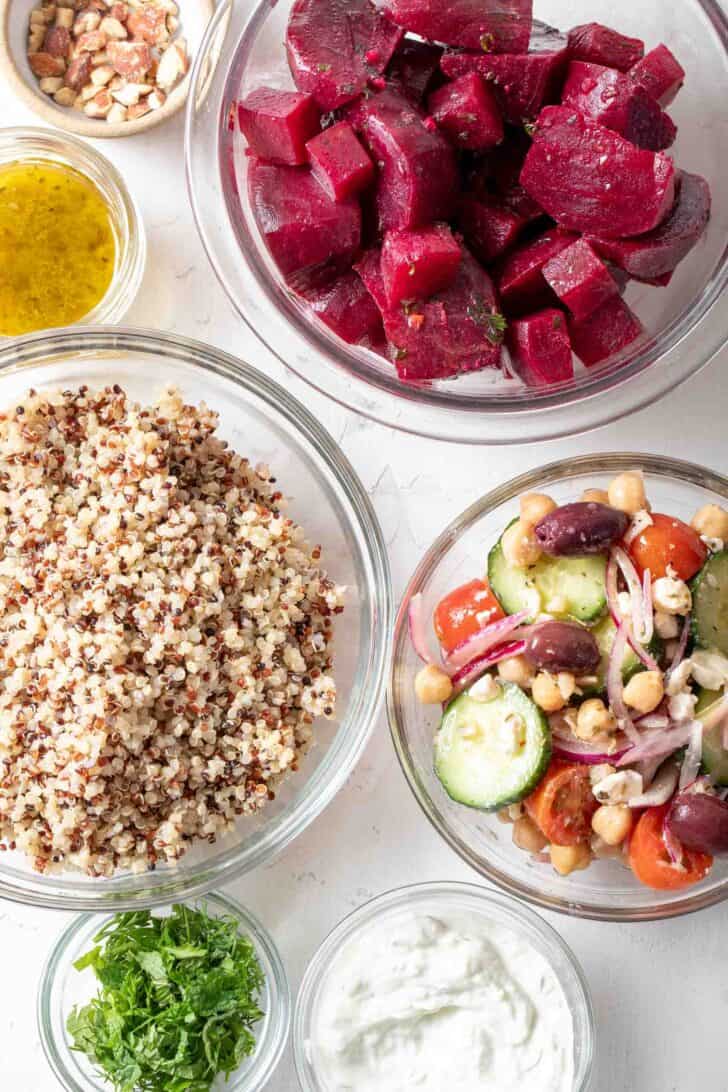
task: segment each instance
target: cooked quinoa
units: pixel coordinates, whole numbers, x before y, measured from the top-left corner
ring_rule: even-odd
[[[30,392],[25,401],[0,417],[0,848],[24,851],[39,871],[64,867],[106,877],[121,869],[143,871],[178,859],[197,838],[213,841],[240,817],[259,811],[310,743],[314,718],[334,715],[335,684],[331,674],[332,617],[342,610],[342,594],[321,569],[321,549],[307,546],[302,529],[282,513],[283,499],[266,467],[253,467],[215,435],[218,416],[204,405],[185,405],[177,389],[167,388],[155,405],[143,409],[116,386],[99,391]]]

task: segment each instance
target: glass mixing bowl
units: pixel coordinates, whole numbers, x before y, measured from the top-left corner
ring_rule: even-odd
[[[564,878],[511,843],[512,826],[499,823],[498,817],[454,803],[446,794],[433,770],[433,737],[439,721],[436,708],[419,705],[414,694],[414,676],[421,666],[408,635],[407,615],[410,598],[421,592],[425,617],[430,618],[437,602],[451,589],[484,573],[487,554],[518,510],[518,497],[525,492],[545,492],[561,504],[578,499],[584,488],[603,488],[620,471],[642,468],[652,509],[689,520],[701,505],[728,502],[728,479],[696,465],[660,457],[629,453],[585,456],[551,464],[518,477],[478,500],[443,531],[419,564],[405,592],[395,624],[394,645],[387,700],[392,739],[404,773],[427,818],[453,849],[482,875],[509,892],[539,906],[579,917],[614,921],[667,919],[728,899],[728,858],[717,859],[705,881],[683,891],[659,892],[641,885],[627,868],[612,860],[594,861],[588,869]]]
[[[247,162],[243,140],[228,124],[235,99],[262,85],[292,87],[283,44],[291,0],[221,0],[196,60],[186,110],[186,169],[191,202],[203,244],[220,281],[242,318],[277,356],[314,387],[357,412],[408,432],[461,442],[502,444],[551,438],[590,429],[652,403],[708,363],[728,338],[728,308],[717,305],[728,280],[728,192],[722,182],[728,150],[725,104],[728,93],[728,16],[716,0],[685,0],[668,6],[644,0],[535,0],[536,17],[562,29],[596,19],[645,40],[650,48],[663,41],[676,52],[687,72],[686,84],[670,110],[681,130],[673,151],[678,165],[708,178],[713,190],[713,215],[703,240],[679,268],[668,288],[658,290],[631,282],[626,297],[646,326],[646,337],[606,365],[581,371],[576,381],[545,391],[515,387],[492,370],[429,386],[401,384],[392,365],[364,349],[348,346],[320,324],[311,322],[278,275],[253,220],[247,197]]]
[[[559,981],[572,1015],[574,1040],[574,1071],[573,1092],[585,1092],[589,1085],[595,1050],[595,1030],[593,1010],[587,984],[576,958],[560,936],[535,913],[511,899],[469,884],[441,882],[407,886],[374,898],[349,915],[332,931],[309,963],[296,1001],[293,1030],[293,1048],[298,1077],[303,1092],[328,1092],[316,1069],[316,1053],[312,1044],[318,1005],[334,960],[346,945],[357,940],[367,944],[366,931],[375,924],[380,927],[383,918],[415,913],[428,915],[463,914],[470,919],[479,916],[522,936],[547,960]]]
[[[336,582],[347,587],[346,608],[335,624],[335,674],[340,694],[335,720],[315,724],[315,744],[301,762],[299,770],[279,785],[275,796],[258,815],[241,820],[233,832],[213,845],[199,844],[174,867],[161,867],[142,875],[123,873],[111,879],[93,879],[77,873],[38,875],[18,852],[0,854],[0,897],[54,908],[103,910],[157,905],[208,891],[267,861],[307,827],[341,788],[360,755],[370,732],[383,684],[392,611],[388,563],[379,525],[362,485],[335,443],[301,404],[250,365],[200,343],[161,333],[90,327],[30,336],[0,348],[0,408],[23,396],[28,389],[90,387],[117,383],[140,401],[149,401],[165,383],[176,383],[188,401],[204,401],[220,414],[220,434],[235,450],[274,469],[291,516],[305,528],[309,542],[322,543],[324,564]]]
[[[63,1088],[70,1092],[111,1092],[111,1083],[102,1080],[86,1056],[74,1050],[66,1028],[66,1020],[74,1005],[83,1006],[98,990],[98,980],[89,968],[79,973],[72,964],[93,947],[93,938],[110,919],[112,915],[85,914],[74,919],[57,940],[43,971],[38,990],[37,1015],[40,1038],[48,1062]],[[235,901],[226,896],[211,894],[191,904],[213,915],[237,918],[240,933],[251,940],[266,981],[259,1001],[264,1017],[253,1029],[256,1040],[256,1050],[226,1082],[221,1077],[213,1084],[213,1092],[263,1092],[279,1062],[288,1038],[291,1019],[290,991],[283,963],[274,941],[259,921]]]

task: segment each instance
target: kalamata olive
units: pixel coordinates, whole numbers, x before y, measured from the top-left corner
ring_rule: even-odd
[[[547,621],[534,626],[528,638],[524,655],[535,666],[550,672],[568,671],[578,675],[589,674],[598,667],[600,660],[600,653],[596,640],[591,632],[577,622]]]
[[[575,556],[607,552],[613,543],[622,538],[629,524],[629,517],[623,512],[604,504],[593,502],[575,502],[555,509],[539,521],[535,528],[535,533],[543,552],[551,556]]]
[[[728,804],[716,796],[700,792],[680,793],[674,800],[667,819],[670,831],[685,847],[714,855],[728,855]]]

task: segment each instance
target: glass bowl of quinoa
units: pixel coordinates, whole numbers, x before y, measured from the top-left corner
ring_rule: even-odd
[[[334,442],[301,404],[254,368],[218,350],[173,335],[94,327],[30,336],[0,350],[0,897],[60,909],[144,908],[204,893],[270,860],[316,817],[342,786],[368,739],[382,687],[391,617],[391,596],[385,545],[364,488]]]

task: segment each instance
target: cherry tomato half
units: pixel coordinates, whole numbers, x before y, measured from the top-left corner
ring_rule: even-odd
[[[576,764],[570,764],[558,759],[553,759],[544,777],[536,789],[524,802],[526,810],[531,818],[550,842],[563,846],[575,845],[588,840],[591,834],[591,819],[599,804],[592,793],[588,767]]]
[[[707,557],[707,548],[698,535],[689,525],[678,519],[662,514],[652,514],[652,525],[646,528],[630,543],[629,552],[641,576],[645,569],[649,569],[653,580],[667,575],[668,565],[673,568],[679,578],[685,581],[690,580],[703,566]]]
[[[490,623],[505,618],[504,613],[486,581],[474,580],[451,592],[441,600],[435,609],[433,620],[436,634],[444,651],[449,652]]]
[[[675,890],[695,885],[707,875],[713,863],[713,856],[683,847],[683,857],[681,866],[674,865],[669,856],[662,835],[663,821],[669,805],[647,809],[640,818],[632,833],[629,846],[629,863],[636,877],[646,886],[660,890]]]

